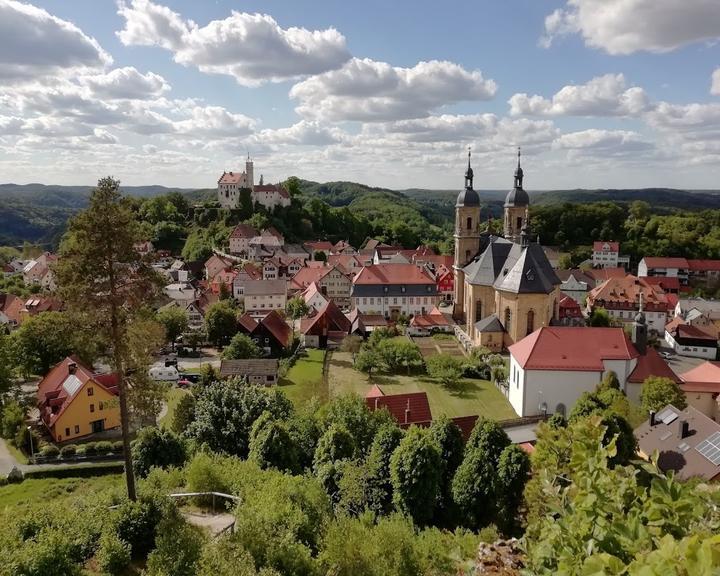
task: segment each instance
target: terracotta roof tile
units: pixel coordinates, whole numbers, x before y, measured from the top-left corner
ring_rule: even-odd
[[[642,383],[649,377],[661,377],[668,378],[679,384],[680,379],[654,348],[647,348],[645,355],[640,355],[637,360],[637,363],[635,368],[628,378],[628,381],[634,383]]]
[[[368,407],[372,410],[378,410],[386,407],[390,413],[400,426],[433,421],[427,396],[425,392],[412,393],[366,397],[365,400]]]
[[[404,285],[415,284],[419,285],[430,284],[435,284],[435,282],[426,271],[413,264],[376,264],[378,265],[366,266],[358,272],[353,281],[355,285],[389,285],[387,284]]]
[[[619,242],[613,242],[595,241],[593,244],[593,251],[600,252],[604,251],[619,252]]]
[[[689,269],[689,262],[686,258],[668,257],[645,257],[643,260],[648,268],[668,268]]]

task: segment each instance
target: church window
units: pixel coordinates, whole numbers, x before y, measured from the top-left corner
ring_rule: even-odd
[[[520,217],[518,216],[516,220],[516,227],[519,231],[522,227],[522,217]]]
[[[534,318],[535,314],[533,310],[529,310],[527,314],[527,329],[526,333],[531,334],[534,330]]]
[[[466,226],[467,230],[472,230],[472,218],[470,217],[468,217],[466,221]]]
[[[479,300],[476,303],[475,316],[475,320],[476,322],[482,319],[482,302],[483,301]]]
[[[508,306],[505,310],[504,317],[504,325],[506,332],[510,333],[511,329],[512,313],[509,307]]]
[[[465,258],[466,262],[470,260],[470,250],[466,250],[465,254]]]

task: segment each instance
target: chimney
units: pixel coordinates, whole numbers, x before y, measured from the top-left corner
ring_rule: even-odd
[[[689,424],[687,420],[683,419],[679,421],[678,427],[679,435],[680,439],[683,439],[689,436]]]
[[[408,398],[407,403],[407,404],[405,412],[405,424],[407,424],[409,423],[410,415],[410,401]]]
[[[76,373],[77,369],[77,363],[73,361],[69,363],[68,364],[68,372],[70,375],[74,375]]]
[[[650,410],[649,414],[650,420],[650,427],[652,427],[656,424],[656,420],[655,419],[656,413],[654,410]]]

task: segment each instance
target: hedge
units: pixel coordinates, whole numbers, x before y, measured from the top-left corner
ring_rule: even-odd
[[[83,477],[88,477],[101,476],[107,474],[124,473],[124,464],[121,462],[107,463],[91,464],[72,466],[60,466],[35,470],[29,470],[24,473],[25,479],[56,478]]]

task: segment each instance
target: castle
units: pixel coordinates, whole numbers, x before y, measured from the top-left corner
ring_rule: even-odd
[[[281,185],[269,184],[264,184],[262,174],[258,185],[254,184],[254,169],[253,162],[248,155],[246,162],[246,168],[244,172],[224,172],[218,181],[218,201],[221,207],[227,209],[238,208],[240,204],[241,190],[250,190],[252,204],[258,203],[270,211],[277,206],[290,206],[290,195]]]
[[[507,195],[504,205],[503,236],[497,236],[488,231],[480,233],[480,197],[473,187],[473,173],[468,152],[468,166],[465,175],[465,187],[459,194],[456,201],[454,272],[455,277],[454,316],[462,330],[461,339],[469,346],[483,346],[497,350],[520,340],[538,328],[549,325],[555,317],[560,296],[560,282],[539,243],[532,242],[529,218],[529,196],[523,188],[523,173],[518,149],[518,162],[514,177],[514,186]]]

